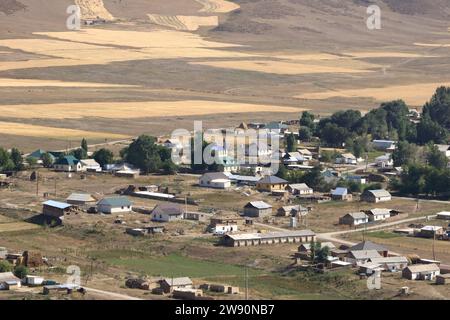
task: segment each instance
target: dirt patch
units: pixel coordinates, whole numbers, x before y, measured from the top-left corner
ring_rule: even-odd
[[[2,0],[0,3],[0,12],[5,13],[3,14],[9,15],[13,14],[17,11],[26,9],[26,6],[20,2],[15,0]]]

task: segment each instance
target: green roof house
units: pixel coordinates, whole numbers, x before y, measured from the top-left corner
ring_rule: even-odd
[[[64,156],[56,160],[54,164],[54,171],[73,172],[78,172],[82,170],[82,167],[80,162],[78,159],[71,155],[67,156]]]

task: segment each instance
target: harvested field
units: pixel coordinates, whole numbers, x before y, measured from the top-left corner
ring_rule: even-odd
[[[204,6],[203,7],[199,12],[217,13],[227,13],[235,10],[239,8],[240,8],[240,6],[236,4],[229,1],[221,0],[194,0],[199,3]]]
[[[23,222],[10,222],[6,223],[0,222],[0,233],[9,232],[19,231],[30,230],[39,228],[40,227],[34,224]]]
[[[202,27],[215,27],[219,25],[218,17],[216,16],[203,17],[199,16],[184,16],[180,15],[174,16],[168,16],[152,14],[148,14],[151,23],[166,27],[177,30],[186,31],[195,31]]]
[[[383,88],[348,89],[344,90],[337,89],[319,92],[307,93],[296,96],[296,98],[305,99],[327,99],[339,97],[342,98],[370,98],[379,101],[389,101],[399,99],[403,99],[408,104],[416,106],[421,106],[430,99],[437,87],[450,85],[450,83],[421,83],[423,84],[405,85],[391,86]]]
[[[5,134],[29,137],[37,137],[45,139],[61,139],[62,137],[66,140],[81,140],[82,138],[101,139],[123,139],[128,137],[124,135],[102,132],[89,131],[70,129],[58,128],[18,123],[6,122],[0,121],[0,134]],[[41,115],[45,117],[45,114]]]
[[[102,88],[125,87],[134,87],[136,86],[128,85],[107,84],[103,83],[81,82],[74,82],[54,80],[49,80],[27,79],[16,79],[0,78],[0,87],[69,87],[92,88]]]
[[[237,61],[218,61],[196,62],[190,62],[190,64],[197,65],[201,65],[227,69],[233,69],[278,74],[296,75],[297,74],[310,74],[333,73],[361,73],[374,72],[366,68],[350,67],[341,66],[337,63],[335,66],[314,64],[298,63],[267,60],[241,60]]]
[[[227,113],[268,112],[273,111],[290,113],[293,112],[301,112],[300,108],[265,105],[211,101],[193,100],[185,100],[183,101],[117,102],[107,103],[78,103],[30,105],[6,105],[0,106],[0,113],[2,117],[24,118],[57,119],[77,119],[85,117],[98,117],[114,119],[121,118],[133,118],[171,116],[188,116]],[[47,112],[51,109],[51,113]]]

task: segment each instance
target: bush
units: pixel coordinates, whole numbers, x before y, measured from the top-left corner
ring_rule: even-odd
[[[12,271],[13,267],[12,264],[11,264],[7,261],[0,261],[0,272],[8,272]]]
[[[28,274],[28,268],[24,266],[20,265],[16,267],[15,267],[14,271],[14,275],[19,278],[21,279],[25,278]]]

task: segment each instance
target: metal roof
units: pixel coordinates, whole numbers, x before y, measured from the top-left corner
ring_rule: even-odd
[[[412,273],[421,272],[435,271],[440,270],[439,266],[437,264],[431,263],[433,264],[420,264],[408,266],[406,269],[409,269]]]
[[[366,219],[368,218],[366,214],[363,212],[355,212],[353,213],[348,213],[346,216],[348,215],[355,219]]]
[[[299,183],[297,184],[290,184],[289,187],[296,190],[312,190],[312,188],[310,188],[307,184],[303,183]]]
[[[267,176],[265,177],[259,181],[259,183],[270,184],[286,184],[289,182],[276,176]]]
[[[18,281],[20,281],[20,279],[15,276],[12,272],[4,272],[0,273],[0,282]]]
[[[376,208],[374,209],[368,210],[367,212],[375,216],[380,215],[390,215],[391,211],[391,209],[380,208]]]
[[[57,208],[60,209],[65,209],[71,207],[72,207],[72,205],[67,203],[61,202],[50,200],[47,201],[42,204],[44,205]]]
[[[374,263],[380,263],[378,264],[389,263],[408,263],[408,259],[406,257],[402,256],[393,256],[391,257],[372,258],[370,260]]]
[[[152,214],[164,214],[177,216],[175,215],[181,215],[184,213],[184,209],[182,205],[175,203],[163,203],[156,205],[154,209],[152,210]]]
[[[244,206],[247,208],[249,207],[253,207],[259,209],[267,209],[272,208],[272,206],[268,204],[263,201],[253,201],[248,203]]]
[[[176,286],[191,285],[193,284],[192,280],[188,277],[181,277],[177,278],[164,278],[163,281],[167,283],[170,286]]]
[[[356,259],[368,259],[377,258],[381,257],[377,250],[350,250],[350,254]]]
[[[129,201],[127,197],[111,197],[109,198],[105,198],[101,200],[96,204],[99,205],[107,205],[113,207],[131,206],[132,205],[131,201]]]
[[[90,194],[80,193],[72,193],[66,200],[66,201],[70,201],[87,202],[95,202],[96,200]]]
[[[349,249],[350,251],[367,250],[386,251],[388,251],[389,250],[385,247],[381,245],[374,243],[370,241],[363,241],[353,246]]]
[[[238,234],[234,234],[226,235],[226,237],[228,237],[234,240],[248,240],[271,239],[277,238],[294,237],[315,236],[314,232],[310,230],[302,230],[300,231],[284,232],[262,233],[258,233]]]
[[[387,191],[383,189],[380,189],[376,190],[366,190],[365,193],[367,192],[370,193],[376,197],[391,197],[391,194]]]
[[[332,190],[332,195],[334,195],[343,196],[348,194],[348,190],[347,188],[339,187],[334,190]]]

